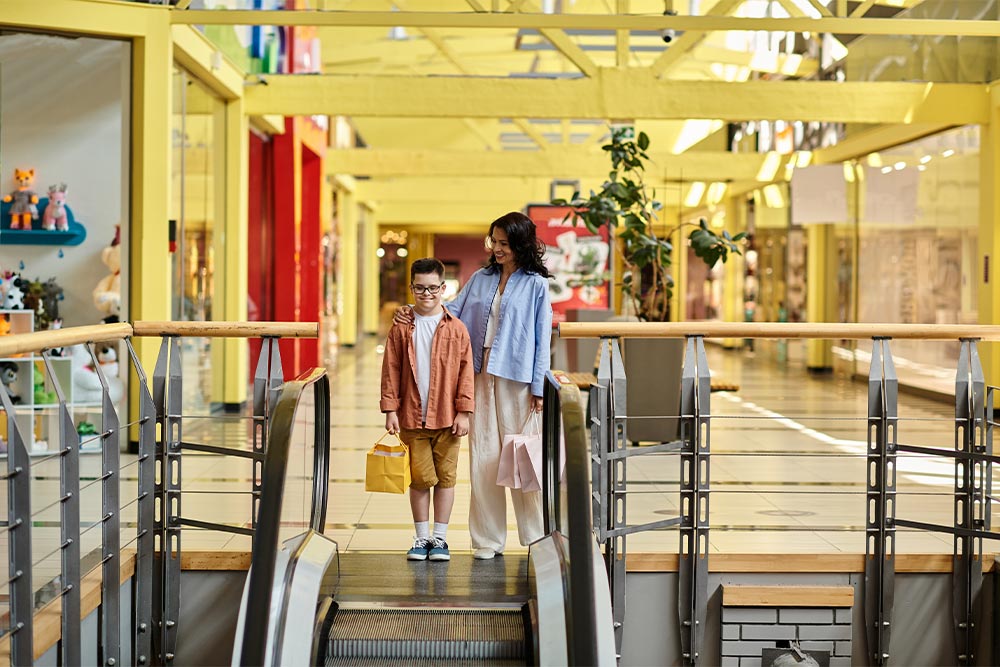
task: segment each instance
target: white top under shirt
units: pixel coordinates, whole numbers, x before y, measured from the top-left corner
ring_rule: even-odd
[[[422,422],[425,422],[428,409],[428,398],[431,369],[431,355],[433,339],[438,326],[444,315],[443,310],[437,314],[429,316],[422,316],[414,312],[415,322],[413,337],[415,352],[416,382],[421,401],[422,411]]]
[[[500,303],[502,298],[502,294],[497,292],[493,300],[488,318],[486,331],[484,341],[484,348],[491,348],[499,326],[500,312]]]

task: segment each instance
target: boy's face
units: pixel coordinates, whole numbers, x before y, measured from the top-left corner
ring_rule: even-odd
[[[440,305],[445,289],[444,283],[441,276],[436,273],[421,273],[414,276],[410,286],[418,312],[432,312]]]

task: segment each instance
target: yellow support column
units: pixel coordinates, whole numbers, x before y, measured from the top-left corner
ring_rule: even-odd
[[[362,207],[363,222],[361,231],[362,241],[361,273],[362,277],[360,306],[362,331],[365,335],[374,335],[378,333],[379,319],[380,284],[379,259],[376,254],[380,244],[380,236],[379,229],[376,219],[375,207],[368,202],[363,202]]]
[[[821,224],[807,225],[807,288],[806,311],[807,321],[813,323],[829,322],[828,312],[832,304],[837,303],[830,295],[831,290],[836,288],[835,272],[836,268],[832,255],[836,247],[833,225]],[[823,340],[808,340],[807,345],[807,369],[814,371],[831,371],[833,366],[832,341]]]
[[[171,145],[171,81],[173,63],[169,15],[164,13],[158,16],[146,15],[150,22],[146,34],[133,40],[132,72],[133,76],[131,125],[132,149],[131,172],[131,210],[129,272],[129,320],[171,320],[171,270],[168,240],[167,212],[169,208]],[[154,367],[160,341],[153,338],[138,338],[133,341],[143,367],[150,370]],[[133,384],[130,393],[130,414],[138,415],[138,387]],[[138,439],[135,431],[130,439]]]
[[[359,268],[358,255],[358,214],[356,198],[352,190],[342,186],[338,192],[338,214],[340,227],[338,256],[339,260],[338,281],[339,289],[338,338],[341,345],[353,346],[357,341],[358,319],[358,272]]]
[[[723,321],[734,322],[741,322],[745,320],[744,294],[744,275],[745,271],[744,256],[731,254],[722,269],[723,279]],[[725,230],[733,236],[746,229],[746,207],[744,199],[740,197],[727,197],[725,205]],[[721,342],[725,348],[730,349],[738,347],[743,343],[738,339],[725,339]],[[757,312],[760,313],[759,298]]]
[[[980,217],[978,235],[978,246],[981,259],[977,262],[976,273],[979,324],[1000,324],[1000,290],[997,286],[1000,281],[1000,194],[1000,89],[994,84],[991,88],[991,116],[989,124],[981,124],[980,151]],[[979,343],[979,351],[986,381],[995,384],[1000,376],[1000,350],[997,343]]]
[[[673,246],[671,271],[674,281],[673,290],[670,307],[670,321],[684,321],[688,319],[686,294],[688,279],[688,252],[689,244],[687,238],[691,228],[683,228],[673,235],[671,242]]]
[[[248,196],[249,135],[248,118],[244,112],[243,101],[239,99],[225,103],[225,248],[225,302],[224,319],[234,321],[247,321],[248,279]],[[248,377],[248,347],[246,338],[224,339],[223,348],[225,379],[222,401],[228,406],[242,405],[247,399]]]

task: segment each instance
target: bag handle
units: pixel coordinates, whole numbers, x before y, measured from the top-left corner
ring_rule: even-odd
[[[541,421],[542,417],[542,413],[536,411],[531,409],[528,416],[525,421],[523,427],[522,425],[521,433],[526,434],[532,434],[532,433],[528,431],[529,423],[535,426],[533,435],[534,434],[541,434],[542,430],[542,426]]]
[[[373,444],[377,445],[382,444],[382,440],[386,438],[386,436],[390,436],[390,435],[396,439],[399,446],[406,447],[405,443],[403,443],[398,434],[391,434],[388,430]]]

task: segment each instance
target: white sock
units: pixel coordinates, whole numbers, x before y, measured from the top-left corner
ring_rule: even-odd
[[[433,535],[435,539],[445,540],[448,527],[448,523],[440,523],[434,522],[434,528]]]
[[[429,539],[429,521],[423,521],[421,522],[414,522],[416,534],[417,539]]]

